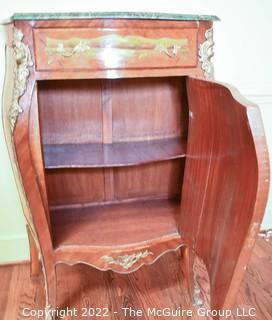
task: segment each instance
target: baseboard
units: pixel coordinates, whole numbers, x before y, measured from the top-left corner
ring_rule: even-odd
[[[29,261],[29,250],[28,239],[26,235],[15,235],[11,236],[0,236],[0,264],[3,264],[18,263],[18,261]]]
[[[0,261],[0,267],[9,266],[18,265],[29,264],[30,262],[30,260],[17,260],[13,261]]]

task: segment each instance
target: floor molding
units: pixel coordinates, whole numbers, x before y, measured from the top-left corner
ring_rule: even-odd
[[[16,265],[20,265],[29,264],[30,262],[29,258],[28,260],[23,260],[7,261],[0,261],[0,267],[11,266]]]

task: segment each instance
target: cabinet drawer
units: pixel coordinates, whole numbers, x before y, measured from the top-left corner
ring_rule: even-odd
[[[41,71],[44,70],[88,70],[149,68],[176,68],[195,67],[197,64],[197,28],[152,28],[58,28],[44,29],[34,29],[34,34],[36,69]]]

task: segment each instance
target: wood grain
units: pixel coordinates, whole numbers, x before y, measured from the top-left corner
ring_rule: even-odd
[[[185,157],[186,151],[186,143],[185,139],[177,138],[164,139],[147,141],[100,144],[56,144],[44,145],[44,165],[46,169],[66,168],[97,167],[113,167],[137,165]]]
[[[86,81],[82,80],[76,81],[67,80],[65,81],[43,81],[38,83],[38,90],[39,114],[42,137],[43,144],[96,143],[101,143],[103,135],[102,125],[101,90],[101,80],[90,80]],[[80,134],[74,134],[80,129]]]
[[[35,241],[28,226],[27,227],[27,231],[29,242],[30,259],[31,263],[30,268],[30,273],[31,277],[37,277],[39,274],[40,270],[40,266],[39,255]]]
[[[78,169],[74,168],[65,169],[57,170],[54,169],[46,170],[46,177],[47,187],[49,206],[66,205],[78,204],[82,204],[90,202],[102,202],[105,200],[104,179],[104,173],[102,168],[92,169],[84,168]]]
[[[168,68],[172,67],[177,68],[196,67],[197,63],[196,42],[197,44],[197,28],[184,28],[178,29],[170,28],[122,28],[118,29],[114,28],[82,28],[74,28],[34,29],[34,39],[36,47],[35,53],[37,70],[41,71],[56,70],[60,71],[65,70],[75,70],[88,69],[92,70],[138,68],[142,69],[148,67],[159,68]],[[85,51],[75,52],[73,50],[80,41],[85,43]],[[62,45],[67,52],[64,57],[57,49],[57,45]],[[176,53],[172,54],[173,46],[178,44],[179,48]],[[166,51],[157,50],[160,45],[164,45]]]
[[[21,174],[17,176],[18,184],[22,183],[24,188],[21,194],[31,231],[41,255],[44,269],[47,308],[56,306],[57,279],[56,266],[61,262],[75,264],[80,262],[93,265],[99,269],[130,273],[141,266],[152,262],[165,253],[185,245],[196,251],[205,262],[211,281],[211,304],[215,309],[230,305],[235,296],[257,234],[267,198],[268,186],[268,158],[261,120],[256,106],[239,103],[233,91],[222,85],[197,79],[182,77],[186,75],[204,76],[197,55],[197,48],[205,39],[205,32],[212,27],[212,21],[200,22],[147,21],[98,19],[74,21],[15,21],[14,25],[22,31],[24,36],[20,49],[27,45],[33,57],[34,65],[30,73],[26,90],[19,102],[23,112],[19,114],[13,134],[5,125],[5,132],[14,165]],[[128,167],[106,168],[67,168],[44,170],[42,147],[47,144],[102,144],[146,141],[170,138],[187,139],[186,166],[184,175],[184,159],[173,159]],[[90,67],[90,60],[85,56],[80,60],[62,58],[50,65],[46,51],[40,52],[46,44],[46,37],[57,36],[64,40],[71,36],[103,36],[114,30],[121,37],[130,36],[133,30],[137,36],[151,38],[188,36],[190,49],[184,63],[167,52],[141,57],[142,61],[120,55],[115,66],[107,65],[107,57],[102,55]],[[124,271],[124,266],[114,266],[109,262],[102,261],[101,255],[112,255],[115,260],[141,253],[152,249],[154,256],[149,255]],[[139,305],[157,302],[155,296],[141,300],[141,289],[134,285]],[[149,274],[146,281],[153,286],[163,281],[158,268],[152,266],[156,279],[153,283]],[[120,302],[114,298],[119,288],[111,291],[109,278],[107,294],[114,303],[111,308],[118,306]],[[63,214],[54,233],[50,227],[50,219],[57,217],[57,212]],[[166,260],[161,269],[164,278],[171,269],[172,262]],[[174,200],[176,204],[174,211],[179,211],[180,219],[173,218],[172,210],[167,204]],[[63,245],[56,248],[53,241],[62,236],[60,243],[73,239],[68,246]],[[89,246],[98,239],[101,244],[114,244],[111,248]],[[126,282],[121,287],[128,297],[126,306],[132,302]],[[144,158],[148,152],[137,150],[138,161]],[[108,50],[103,42],[97,49],[103,54]],[[145,280],[144,267],[140,272],[139,284]],[[170,274],[171,280],[166,286],[179,276],[179,271]],[[6,116],[10,109],[8,102],[4,107]],[[174,299],[176,292],[169,290],[169,296]],[[159,300],[163,300],[164,288],[159,294]],[[125,154],[119,157],[127,159],[132,155]],[[90,230],[98,234],[93,239]],[[143,50],[136,44],[137,53]],[[156,149],[156,154],[161,154],[161,148]],[[187,266],[187,278],[191,276]],[[12,313],[10,318],[16,318],[16,314]],[[158,237],[153,242],[152,235]],[[174,233],[167,232],[176,228]],[[73,247],[73,241],[79,243]],[[122,239],[122,232],[127,234]],[[9,300],[16,306],[16,301]]]
[[[120,200],[134,198],[152,197],[157,198],[180,199],[184,166],[184,158],[178,159],[147,164],[139,166],[127,167],[121,167],[115,168],[114,182],[115,194],[115,198]]]
[[[196,243],[195,250],[205,262],[208,269],[212,284],[211,291],[212,306],[216,309],[227,308],[231,306],[240,282],[252,248],[256,238],[262,218],[268,192],[268,185],[269,169],[266,161],[267,155],[265,141],[261,139],[263,132],[258,108],[247,101],[240,101],[236,92],[229,86],[188,77],[187,81],[188,101],[190,116],[187,158],[182,195],[181,226],[193,239]],[[235,240],[235,246],[226,245]],[[257,154],[255,144],[260,146]]]
[[[154,265],[145,267],[130,275],[120,275],[109,272],[100,272],[84,265],[79,265],[72,267],[61,265],[57,267],[58,279],[58,306],[63,309],[67,307],[79,309],[83,307],[105,307],[110,309],[111,317],[105,318],[115,320],[136,319],[136,317],[125,317],[123,313],[113,314],[114,310],[119,310],[123,307],[131,307],[135,309],[142,309],[144,313],[141,319],[161,319],[161,317],[147,317],[147,308],[164,308],[176,308],[180,306],[184,309],[194,309],[194,315],[190,319],[196,320],[201,319],[208,320],[208,317],[198,317],[196,311],[191,304],[186,287],[186,282],[183,272],[180,272],[180,259],[178,254],[171,253],[158,260]],[[272,243],[259,239],[255,247],[243,281],[240,287],[233,309],[243,309],[256,308],[256,316],[245,318],[255,320],[272,320],[271,300],[272,284],[271,276],[272,260]],[[19,319],[34,319],[22,316],[23,308],[43,309],[44,297],[41,281],[29,281],[29,264],[22,265],[4,266],[0,267],[1,286],[0,291],[0,316],[2,320]],[[202,263],[198,260],[197,267],[198,279],[205,301],[205,307],[209,308],[209,287],[207,273]],[[74,318],[65,316],[65,319],[85,319],[80,317]],[[228,319],[234,320],[242,318],[234,316]],[[168,319],[173,320],[178,318],[168,317]],[[181,317],[178,319],[187,319],[187,317]]]
[[[185,82],[183,77],[159,77],[158,78],[128,79],[119,79],[111,80],[112,110],[113,124],[112,128],[113,142],[129,141],[152,140],[166,138],[187,137],[187,128],[188,118],[186,101],[185,96]]]
[[[92,206],[81,208],[62,209],[51,211],[51,216],[53,232],[55,239],[54,243],[56,247],[66,245],[104,246],[117,246],[134,244],[177,233],[177,226],[176,222],[179,211],[179,203],[174,201],[160,200],[141,201],[100,206]],[[133,232],[131,228],[133,225]]]
[[[164,163],[158,162],[184,157],[186,152],[186,142],[188,114],[185,86],[185,80],[181,78],[162,78],[154,79],[90,80],[43,81],[39,82],[38,91],[39,99],[40,126],[42,133],[44,164],[45,169],[70,168],[93,168],[100,167],[104,170],[74,170],[46,171],[46,181],[49,205],[53,206],[60,205],[82,204],[91,202],[106,202],[133,198],[138,197],[144,198],[150,196],[175,198],[180,196],[180,191],[184,161],[168,161]],[[134,166],[130,169],[126,168],[115,170],[109,168],[118,166]],[[36,142],[40,138],[37,132]]]

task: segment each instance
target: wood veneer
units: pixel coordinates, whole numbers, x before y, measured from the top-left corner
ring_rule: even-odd
[[[164,308],[176,309],[176,306],[182,306],[182,310],[193,310],[192,320],[209,320],[212,318],[207,316],[198,317],[197,308],[191,304],[190,296],[186,289],[186,283],[184,275],[180,270],[181,255],[177,252],[176,254],[166,254],[153,265],[142,268],[135,273],[128,275],[122,275],[112,272],[102,272],[81,264],[76,265],[72,267],[64,265],[57,265],[58,281],[58,305],[62,308],[67,307],[80,309],[91,304],[93,308],[105,307],[110,309],[111,320],[125,320],[129,318],[123,312],[116,314],[112,311],[119,310],[123,307],[130,307],[143,310],[143,315],[141,319],[145,320],[149,319],[147,313],[148,308],[155,308],[160,309]],[[252,320],[270,320],[272,316],[271,300],[272,282],[271,276],[272,258],[272,243],[259,238],[255,246],[233,307],[234,312],[237,307],[241,315],[243,311],[248,312],[250,308],[254,308],[252,315],[245,318]],[[23,308],[43,309],[44,303],[44,295],[41,277],[34,281],[29,281],[29,263],[0,266],[0,276],[2,280],[2,290],[0,290],[0,317],[4,320],[21,318]],[[209,309],[210,305],[209,278],[204,263],[197,258],[196,268],[199,282],[204,299],[204,308]],[[233,313],[229,319],[236,320],[244,318]],[[78,320],[86,318],[77,316]],[[178,319],[189,319],[185,316]]]
[[[39,111],[44,160],[45,175],[49,205],[86,205],[92,203],[106,203],[124,200],[150,197],[169,198],[180,198],[182,179],[183,162],[174,159],[185,157],[188,114],[184,78],[170,78],[146,79],[89,80],[43,81],[38,83]],[[101,168],[101,170],[91,170],[91,168]],[[75,167],[79,170],[69,170]]]
[[[197,39],[197,27],[193,28],[188,22],[189,27],[180,29],[156,28],[108,28],[58,28],[51,29],[43,28],[34,30],[34,38],[36,49],[36,58],[37,70],[45,71],[49,70],[98,69],[110,69],[137,68],[141,69],[149,67],[160,67],[164,68],[169,67],[195,67],[197,63],[196,47]],[[79,53],[83,52],[81,56],[80,60],[72,59],[66,59],[66,56],[77,57],[77,52],[75,49],[80,40],[84,45],[80,48]],[[158,46],[165,43],[169,47],[168,51],[161,50]],[[57,47],[64,46],[66,51],[62,53]],[[173,48],[174,45],[178,46],[176,53]],[[173,36],[169,39],[169,33]]]
[[[166,200],[147,200],[145,201],[135,201],[105,205],[95,205],[82,208],[70,208],[53,210],[51,214],[52,220],[52,227],[55,238],[55,246],[82,245],[86,246],[115,247],[150,241],[165,236],[178,233],[177,226],[177,221],[179,214],[179,202]],[[131,226],[133,226],[133,232],[131,232]]]
[[[67,168],[76,168],[89,167],[97,168],[129,166],[161,161],[185,157],[186,151],[186,140],[179,138],[166,138],[168,139],[153,140],[134,142],[120,142],[109,144],[88,143],[82,144],[56,144],[44,145],[44,165],[46,169]]]
[[[234,90],[221,84],[185,76],[212,77],[211,59],[213,42],[211,36],[212,21],[158,21],[110,19],[83,20],[17,21],[9,25],[9,36],[14,26],[20,30],[22,35],[15,29],[13,42],[9,38],[9,59],[16,68],[13,94],[5,94],[3,115],[6,138],[13,163],[29,229],[32,255],[32,272],[36,275],[38,263],[35,246],[41,257],[45,281],[47,310],[56,308],[57,281],[56,276],[56,265],[60,263],[72,264],[85,263],[102,270],[113,270],[120,273],[130,273],[145,264],[151,264],[165,253],[183,247],[184,270],[190,292],[196,300],[193,267],[196,253],[204,260],[211,280],[211,306],[216,309],[229,308],[237,291],[258,232],[267,197],[269,173],[267,150],[260,117],[257,107],[245,101],[240,101]],[[181,34],[188,36],[189,50],[182,59],[196,63],[182,64],[173,54],[177,48],[160,46],[162,57],[151,51],[151,57],[133,61],[120,56],[120,63],[109,68],[102,44],[98,47],[99,62],[93,63],[79,52],[59,59],[56,66],[49,64],[43,40],[47,33],[67,39],[71,33],[76,36],[82,31],[96,37],[107,27],[123,37],[129,36],[134,29],[138,35],[160,39],[161,33],[174,40]],[[58,58],[62,45],[53,54]],[[8,68],[7,80],[13,69]],[[136,45],[136,52],[143,47]],[[86,230],[93,230],[95,237]],[[33,68],[30,59],[35,59]]]

